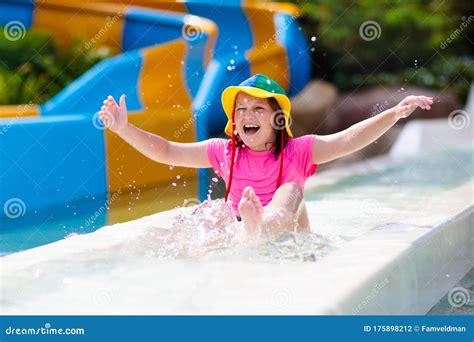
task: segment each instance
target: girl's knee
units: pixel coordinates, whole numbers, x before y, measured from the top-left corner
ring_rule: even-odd
[[[303,198],[303,191],[298,183],[294,182],[288,182],[279,187],[277,191],[279,190],[287,192],[291,195],[301,199]]]
[[[279,187],[275,193],[273,201],[274,203],[287,208],[291,208],[293,211],[298,208],[303,200],[303,192],[301,188],[297,183],[293,182],[288,182],[290,183],[286,183]]]

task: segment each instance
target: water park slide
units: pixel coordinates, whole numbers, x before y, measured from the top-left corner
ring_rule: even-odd
[[[0,0],[0,25],[11,29],[36,29],[52,33],[63,47],[78,37],[84,40],[86,50],[92,46],[106,46],[118,54],[93,67],[46,103],[0,107],[0,166],[0,204],[12,200],[19,201],[23,216],[9,221],[3,210],[1,219],[19,226],[26,220],[42,220],[58,210],[51,209],[84,200],[97,209],[114,193],[123,194],[107,204],[110,208],[102,222],[96,222],[98,226],[114,220],[114,210],[132,189],[154,189],[154,199],[171,193],[177,204],[182,204],[184,197],[205,198],[209,183],[209,171],[173,168],[155,163],[142,156],[113,134],[101,127],[96,114],[104,98],[110,94],[116,97],[126,93],[131,122],[144,129],[176,141],[190,142],[221,134],[226,119],[220,105],[220,93],[225,86],[237,83],[255,73],[262,72],[278,81],[293,96],[308,82],[310,65],[306,40],[296,19],[297,8],[290,4],[249,1],[189,1],[183,2],[161,1],[90,1],[86,2],[46,0]],[[178,187],[170,186],[174,181]]]

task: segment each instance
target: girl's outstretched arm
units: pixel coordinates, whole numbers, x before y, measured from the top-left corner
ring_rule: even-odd
[[[207,148],[208,140],[194,143],[179,143],[169,141],[157,135],[144,131],[128,122],[128,115],[126,105],[125,96],[122,95],[118,104],[112,96],[108,96],[103,105],[99,113],[99,117],[107,128],[114,132],[145,156],[157,162],[177,166],[201,168],[206,168],[211,167],[207,154]]]
[[[404,118],[408,116],[418,107],[429,111],[433,102],[433,98],[424,96],[408,96],[396,106],[385,111],[375,116],[362,121],[342,131],[328,135],[314,135],[313,154],[313,163],[319,164],[331,161],[340,157],[350,154],[363,148],[376,140],[392,127],[400,118]]]

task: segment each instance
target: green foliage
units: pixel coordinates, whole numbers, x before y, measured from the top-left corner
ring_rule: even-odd
[[[318,37],[317,41],[312,43],[313,59],[317,66],[314,67],[314,76],[334,82],[341,90],[345,91],[372,84],[411,84],[439,89],[455,84],[455,90],[459,96],[463,96],[473,79],[473,51],[472,44],[467,37],[474,32],[474,22],[470,23],[446,48],[441,48],[441,44],[462,24],[462,17],[468,18],[473,12],[469,1],[441,0],[415,0],[405,1],[393,0],[379,1],[367,0],[349,1],[317,0],[295,1],[301,6],[306,17],[303,26],[307,35]],[[380,28],[375,28],[377,39],[364,39],[360,32],[361,26],[368,21],[375,21]]]
[[[7,39],[5,35],[0,35],[0,105],[31,103],[43,103],[59,92],[66,86],[98,62],[111,55],[110,51],[102,48],[94,49],[85,49],[83,40],[75,40],[65,49],[59,49],[53,36],[43,32],[31,30],[26,32],[24,37],[14,41]],[[0,29],[3,33],[3,28]]]

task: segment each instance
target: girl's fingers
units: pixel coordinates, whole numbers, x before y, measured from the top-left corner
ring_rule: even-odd
[[[107,109],[111,111],[112,112],[114,112],[116,110],[116,106],[115,108],[114,103],[108,100],[104,100],[103,105],[101,108],[102,110]]]
[[[126,106],[125,95],[121,95],[119,102],[120,100],[120,107],[126,109]]]
[[[114,112],[118,110],[118,107],[114,104],[116,103],[110,103],[109,107],[112,112]]]
[[[118,107],[113,97],[109,95],[103,102],[103,105],[107,108],[112,112],[114,112]]]
[[[118,107],[118,105],[113,96],[109,95],[107,99],[115,106]]]

